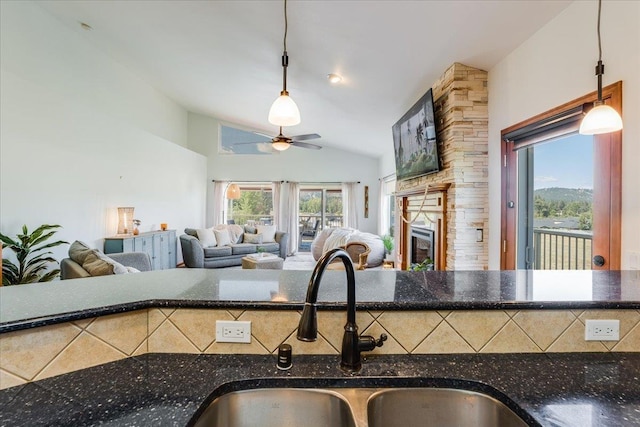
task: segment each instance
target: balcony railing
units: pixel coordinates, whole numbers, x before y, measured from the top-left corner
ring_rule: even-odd
[[[235,211],[232,215],[235,224],[244,225],[271,225],[273,222],[273,217],[269,215],[257,215],[241,213],[235,213]]]
[[[535,253],[534,264],[534,269],[563,270],[580,270],[591,269],[592,249],[592,232],[568,231],[563,231],[547,229],[534,229],[534,249]]]
[[[322,221],[322,215],[318,214],[306,214],[302,213],[299,215],[300,219],[300,230],[313,229],[315,225],[316,221]],[[324,222],[319,225],[318,229],[323,229],[333,227],[343,227],[343,215],[332,215],[326,214],[324,217]]]
[[[273,217],[269,215],[257,215],[233,212],[231,219],[237,224],[244,225],[271,225],[273,222]],[[300,231],[311,229],[313,229],[316,221],[322,221],[322,216],[318,214],[300,214]],[[319,226],[318,230],[331,227],[343,227],[343,215],[324,215],[324,223]]]

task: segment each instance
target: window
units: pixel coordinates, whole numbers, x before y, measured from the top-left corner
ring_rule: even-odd
[[[260,154],[272,154],[273,152],[270,138],[256,133],[252,131],[240,129],[236,127],[220,124],[219,127],[219,141],[218,154],[249,154],[253,155]]]
[[[519,210],[517,248],[517,268],[532,269],[591,269],[592,246],[593,172],[594,168],[593,149],[593,137],[575,134],[560,139],[533,145],[518,151]]]
[[[246,224],[253,225],[258,224],[269,225],[273,223],[273,201],[271,183],[256,183],[246,184],[238,183],[240,188],[240,198],[228,201],[230,205],[229,213],[226,220],[233,220],[235,224],[245,225]]]

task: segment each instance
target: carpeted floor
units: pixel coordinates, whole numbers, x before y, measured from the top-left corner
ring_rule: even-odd
[[[316,262],[310,252],[299,252],[294,255],[287,257],[283,265],[283,270],[313,270],[316,264]]]

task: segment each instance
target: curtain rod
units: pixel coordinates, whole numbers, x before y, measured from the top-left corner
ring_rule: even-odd
[[[359,184],[362,182],[358,181],[354,181],[336,182],[304,182],[294,181],[301,185],[317,185],[336,184],[351,183],[355,183]],[[293,181],[282,181],[287,183],[291,182],[295,182]]]
[[[224,182],[228,182],[247,183],[271,183],[275,181],[258,181],[238,180],[215,180],[215,179],[211,181],[213,182],[220,181]],[[281,179],[280,183],[284,183],[288,181],[282,181]]]
[[[395,173],[391,173],[391,174],[384,176],[378,179],[381,180],[387,180],[388,178],[395,177],[396,174]]]

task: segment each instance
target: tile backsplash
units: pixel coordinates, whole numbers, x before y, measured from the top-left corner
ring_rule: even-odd
[[[284,342],[292,345],[294,354],[339,354],[346,315],[344,311],[318,311],[318,339],[312,343],[300,342],[294,337],[301,313],[289,310],[269,310],[179,309],[153,308],[0,334],[0,389],[5,388],[149,352],[236,354],[272,354]],[[582,352],[640,352],[640,310],[513,310],[425,311],[359,311],[356,318],[361,333],[378,337],[383,332],[389,337],[383,347],[374,349],[375,353],[394,354],[497,353]],[[220,343],[215,340],[215,320],[250,320],[252,325],[251,344]],[[584,340],[585,319],[620,319],[620,340],[612,342]]]

